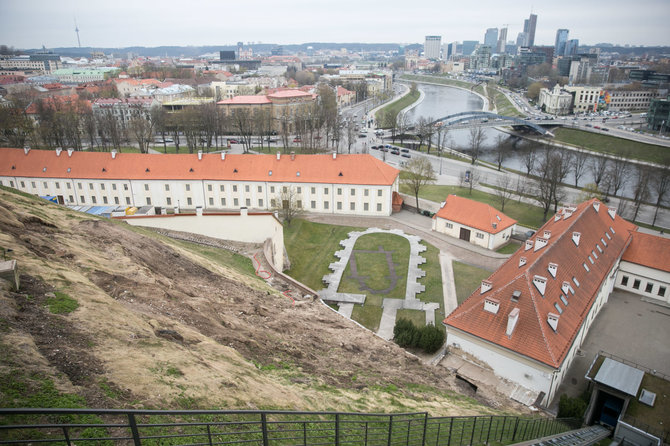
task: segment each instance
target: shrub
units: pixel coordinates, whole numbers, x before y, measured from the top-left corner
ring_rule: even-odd
[[[404,318],[398,318],[394,328],[394,341],[400,346],[404,348],[419,348],[428,353],[432,353],[440,349],[444,341],[445,335],[443,331],[431,324],[420,328],[416,327],[412,321]]]
[[[445,339],[445,335],[444,331],[437,327],[431,324],[424,326],[421,330],[421,334],[419,343],[419,347],[428,353],[433,353],[440,349],[443,344]]]
[[[557,418],[582,418],[587,407],[588,401],[585,399],[586,395],[582,395],[581,397],[570,397],[566,394],[562,394],[559,401],[559,408]]]

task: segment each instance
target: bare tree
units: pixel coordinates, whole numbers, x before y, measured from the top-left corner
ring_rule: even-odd
[[[611,191],[613,196],[617,196],[619,191],[621,190],[628,180],[630,163],[628,154],[623,154],[625,155],[616,156],[607,169],[604,180],[606,188],[606,198]]]
[[[579,150],[574,153],[572,157],[572,171],[574,176],[575,184],[575,188],[579,188],[578,184],[579,180],[585,172],[587,166],[586,163],[588,159],[588,155],[586,151]]]
[[[506,203],[511,197],[513,193],[513,181],[510,175],[505,175],[503,176],[499,176],[496,182],[496,186],[495,192],[498,199],[501,205],[501,211],[504,212],[504,208]]]
[[[598,188],[600,188],[600,184],[604,178],[607,171],[608,163],[608,159],[604,157],[594,156],[588,166],[588,168],[591,173],[593,177],[594,182]]]
[[[460,187],[469,189],[469,193],[471,196],[473,188],[479,184],[481,175],[477,169],[473,168],[465,171],[461,171],[459,175],[459,183]]]
[[[88,138],[90,147],[92,150],[97,144],[97,124],[95,116],[91,110],[87,110],[82,116],[83,129],[87,138]]]
[[[232,123],[242,142],[245,153],[248,153],[250,147],[253,130],[253,118],[249,109],[245,107],[246,108],[239,108],[232,111]]]
[[[471,160],[471,164],[475,164],[479,156],[486,138],[483,127],[476,125],[471,127],[469,131],[469,143]]]
[[[153,126],[152,121],[141,116],[133,116],[129,123],[129,131],[137,143],[141,153],[148,153],[149,145],[153,131]]]
[[[556,212],[559,203],[564,197],[564,193],[561,184],[567,175],[568,171],[568,157],[563,151],[557,150],[547,150],[544,154],[540,161],[539,170],[539,178],[536,189],[536,199],[540,202],[543,209],[543,219],[546,220],[548,212],[552,204],[554,205],[554,212]]]
[[[391,130],[392,142],[395,143],[396,135],[397,137],[398,125],[397,116],[394,112],[388,109],[384,113],[382,119],[383,123],[383,127]]]
[[[275,211],[277,211],[281,218],[290,225],[291,221],[303,213],[302,198],[295,186],[282,186],[280,189],[278,194],[273,198],[271,198],[271,208]]]
[[[415,196],[417,212],[420,211],[418,197],[420,191],[423,187],[436,181],[435,173],[431,162],[427,158],[420,156],[411,159],[405,166],[405,174],[401,181],[402,183],[407,185]]]
[[[166,137],[168,130],[168,119],[167,112],[162,107],[158,106],[151,109],[151,119],[154,125],[156,133],[160,134],[164,147],[164,152],[167,153],[167,146]]]
[[[666,166],[665,168],[655,170],[652,175],[651,188],[656,195],[655,210],[652,226],[654,226],[656,221],[659,208],[662,205],[667,201],[667,195],[670,190],[670,168]]]
[[[494,149],[496,157],[497,168],[499,172],[503,163],[507,155],[507,150],[509,149],[509,145],[506,143],[505,136],[500,134],[496,137],[496,141]]]
[[[649,187],[652,174],[651,167],[646,165],[638,165],[636,171],[633,200],[635,208],[634,214],[632,220],[636,220],[641,206],[649,197]]]
[[[408,117],[406,113],[398,113],[397,118],[397,130],[399,134],[400,144],[404,144],[404,140],[407,136],[407,132],[411,124]]]
[[[537,155],[537,147],[531,144],[525,148],[523,155],[523,162],[527,172],[528,177],[533,169],[534,169]]]
[[[345,136],[347,141],[347,145],[348,153],[351,153],[351,147],[355,142],[357,137],[354,119],[350,117],[346,122],[345,132]]]
[[[33,129],[32,120],[26,116],[25,111],[17,107],[6,107],[0,106],[0,141],[6,140],[11,147],[24,147],[26,141],[29,135],[33,133]]]
[[[515,186],[515,191],[518,197],[518,202],[520,203],[523,196],[527,194],[529,187],[527,180],[523,177],[518,175],[517,180]]]

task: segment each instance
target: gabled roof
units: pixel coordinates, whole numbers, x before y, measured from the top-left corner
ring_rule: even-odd
[[[623,255],[622,260],[662,271],[670,272],[670,239],[650,234],[634,232],[631,244]]]
[[[279,160],[273,155],[227,154],[223,160],[221,154],[203,154],[199,161],[198,154],[161,155],[130,153],[119,153],[113,158],[111,153],[74,151],[70,155],[64,149],[59,156],[55,150],[30,150],[26,155],[23,149],[6,149],[0,149],[0,176],[39,178],[92,179],[109,180],[113,179],[152,180],[205,180],[349,184],[372,185],[392,185],[399,174],[398,170],[367,154],[337,155],[335,159],[330,155],[294,155],[282,155]]]
[[[224,100],[217,102],[217,104],[222,105],[240,105],[263,104],[270,104],[271,102],[266,95],[240,95],[238,96],[234,96],[233,98]]]
[[[446,198],[445,203],[435,215],[434,218],[441,218],[480,230],[491,234],[495,234],[515,224],[517,221],[509,217],[491,206],[487,204],[454,195],[450,195]]]
[[[595,198],[572,208],[564,208],[538,230],[536,234],[487,279],[492,287],[482,294],[480,287],[444,320],[445,324],[555,368],[559,368],[566,356],[604,281],[627,247],[637,227],[621,218]],[[509,314],[515,307],[519,309],[518,321],[510,337],[506,333]],[[492,299],[499,302],[497,314],[484,310],[484,301]],[[556,330],[551,327],[548,320],[550,313],[558,319]],[[517,303],[511,299],[514,292],[520,292]]]
[[[279,90],[271,94],[267,95],[268,98],[273,98],[277,99],[284,98],[299,98],[314,97],[315,95],[311,93],[296,89],[282,89],[284,90]]]

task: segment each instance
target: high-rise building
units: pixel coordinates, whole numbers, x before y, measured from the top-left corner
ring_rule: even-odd
[[[516,46],[519,48],[523,47],[527,47],[526,43],[527,41],[527,33],[523,32],[519,32],[516,41]]]
[[[576,55],[578,50],[579,43],[579,39],[569,39],[571,40],[567,40],[565,49],[564,56],[569,56]]]
[[[506,52],[507,27],[501,28],[500,31],[496,48],[496,52],[501,54]]]
[[[565,54],[566,45],[568,40],[569,30],[567,29],[557,29],[554,50],[554,57],[564,56]]]
[[[536,32],[537,16],[536,14],[530,14],[529,19],[524,20],[524,32],[526,35],[525,47],[530,47],[534,46],[535,32]]]
[[[465,56],[470,56],[474,52],[476,48],[479,43],[478,41],[463,41],[462,46],[462,54]]]
[[[424,53],[424,58],[432,60],[440,60],[441,36],[425,36]]]
[[[498,28],[490,28],[486,30],[486,31],[484,39],[484,45],[488,46],[493,50],[495,50],[497,46],[498,36]]]
[[[446,57],[443,57],[447,60],[452,60],[458,53],[458,42],[452,42],[447,45],[447,50]]]

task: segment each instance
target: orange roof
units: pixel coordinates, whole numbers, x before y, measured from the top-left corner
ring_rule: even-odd
[[[268,104],[272,102],[264,95],[240,95],[238,96],[234,96],[233,98],[224,100],[217,102],[217,104],[226,105],[240,105],[263,104]]]
[[[488,233],[495,234],[517,223],[517,221],[507,216],[490,205],[451,194],[445,199],[445,205],[437,212],[433,218],[441,218],[480,230]]]
[[[600,289],[630,241],[637,227],[621,218],[595,198],[574,208],[564,208],[544,225],[530,241],[530,248],[522,247],[488,278],[493,287],[481,295],[479,288],[444,320],[447,327],[457,329],[555,368],[559,368],[566,356]],[[511,337],[506,335],[508,316],[515,307],[519,309],[519,318]],[[484,299],[493,299],[499,302],[497,315],[484,310]],[[558,316],[557,330],[553,330],[547,320],[550,312]],[[546,282],[543,294],[535,283],[536,275]],[[511,299],[515,291],[520,293],[517,303]]]
[[[268,98],[284,98],[311,97],[316,96],[312,94],[304,91],[292,89],[288,89],[284,90],[280,90],[268,95]]]
[[[284,153],[278,161],[276,155],[228,154],[223,160],[220,154],[203,154],[201,160],[194,154],[156,155],[152,154],[120,153],[113,159],[110,153],[74,151],[69,157],[66,150],[58,156],[56,150],[30,150],[26,156],[23,149],[0,149],[0,176],[39,178],[159,180],[163,179],[186,180],[254,181],[273,182],[352,184],[371,185],[392,185],[400,171],[367,154],[337,155],[335,159],[330,155],[295,155],[294,159]]]
[[[47,109],[60,110],[64,107],[82,107],[82,111],[91,109],[91,102],[88,100],[80,100],[78,94],[71,94],[73,95],[53,96],[46,97],[30,104],[26,109],[26,114],[37,114],[39,111],[39,107],[40,103]]]
[[[670,272],[670,239],[650,234],[635,232],[631,244],[623,255],[622,260],[659,270]]]

